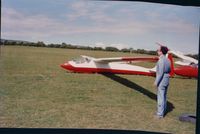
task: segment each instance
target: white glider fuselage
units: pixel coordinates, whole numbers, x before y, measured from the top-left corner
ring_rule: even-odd
[[[142,75],[155,76],[155,69],[147,68],[130,64],[129,65],[127,60],[126,62],[126,58],[101,58],[97,59],[90,57],[82,56],[82,59],[69,61],[68,62],[61,65],[61,67],[62,67],[73,72],[82,73],[105,73],[124,74],[131,74]],[[148,58],[148,60],[157,61],[157,58]],[[147,58],[144,59],[147,60]],[[113,61],[115,62],[112,62]]]

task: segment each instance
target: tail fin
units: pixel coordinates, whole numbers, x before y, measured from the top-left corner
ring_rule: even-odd
[[[168,58],[170,61],[171,65],[171,69],[170,76],[172,76],[173,77],[175,73],[174,72],[174,68],[173,57],[171,53],[168,53]]]

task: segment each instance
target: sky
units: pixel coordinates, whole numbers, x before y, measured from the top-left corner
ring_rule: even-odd
[[[199,40],[200,8],[188,6],[181,6],[153,3],[136,2],[112,1],[76,0],[2,0],[1,31],[1,35],[3,39],[8,39],[30,41],[35,42],[42,41],[47,44],[54,43],[64,43],[75,45],[79,45],[95,47],[95,46],[104,48],[109,46],[116,47],[119,49],[127,48],[151,50],[155,50],[159,47],[155,43],[158,42],[174,50],[180,51],[186,54],[198,54]]]

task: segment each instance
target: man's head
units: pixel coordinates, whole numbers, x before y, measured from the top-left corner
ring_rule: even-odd
[[[166,55],[168,51],[168,48],[165,46],[160,46],[160,48],[158,50],[158,55],[162,55],[160,54]]]

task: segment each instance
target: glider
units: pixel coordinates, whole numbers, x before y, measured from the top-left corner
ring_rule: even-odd
[[[123,57],[103,58],[96,58],[83,55],[81,55],[81,57],[77,59],[69,61],[65,63],[60,65],[63,68],[72,72],[79,73],[104,73],[123,74],[142,75],[151,76],[155,76],[156,74],[156,68],[148,68],[131,64],[129,63],[146,62],[157,62],[159,58],[157,57]],[[171,67],[173,68],[173,61],[172,56],[171,54],[167,55],[171,62]],[[170,73],[172,77],[173,75],[173,69]]]

